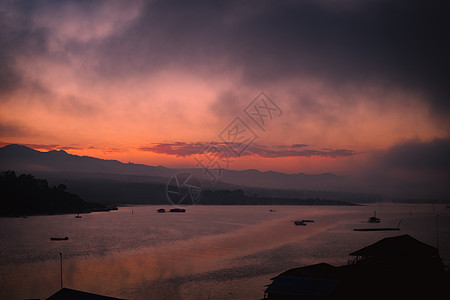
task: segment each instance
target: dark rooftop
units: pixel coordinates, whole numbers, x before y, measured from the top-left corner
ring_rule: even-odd
[[[296,268],[288,270],[277,276],[288,276],[309,277],[316,277],[329,276],[334,273],[336,267],[333,266],[329,264],[323,262],[321,263],[320,263],[303,267]],[[273,280],[274,278],[270,279]]]
[[[265,289],[265,299],[287,300],[296,299],[318,299],[316,297],[332,299],[360,299],[417,298],[434,299],[444,294],[449,295],[450,275],[445,269],[439,256],[438,249],[417,240],[408,235],[400,235],[400,236],[385,238],[371,245],[350,254],[356,256],[361,256],[365,259],[355,261],[351,264],[336,267],[325,263],[321,263],[288,270],[270,280],[274,281]]]
[[[81,291],[65,288],[63,288],[48,298],[46,299],[49,300],[81,300],[79,299],[86,300],[121,300],[118,298],[110,297]]]
[[[385,238],[371,245],[351,253],[348,255],[354,256],[377,257],[406,257],[433,257],[438,255],[438,249],[422,242],[406,234],[398,236]]]

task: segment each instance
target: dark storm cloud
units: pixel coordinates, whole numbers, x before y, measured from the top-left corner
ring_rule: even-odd
[[[169,65],[195,72],[207,70],[212,73],[225,72],[229,69],[241,68],[245,75],[243,84],[261,87],[268,82],[281,81],[300,75],[319,78],[332,85],[377,83],[386,86],[397,86],[425,94],[433,108],[445,113],[449,112],[450,83],[450,38],[450,21],[447,1],[383,0],[385,1],[360,1],[345,9],[324,5],[324,1],[258,1],[241,3],[232,1],[159,1],[149,2],[138,21],[119,37],[114,37],[103,44],[102,52],[106,58],[98,63],[99,70],[111,74],[121,74],[129,72],[144,72],[161,70]]]
[[[141,9],[141,15],[122,31],[113,34],[99,41],[73,42],[63,45],[70,55],[97,53],[91,65],[102,78],[119,78],[149,74],[172,67],[192,73],[221,76],[228,71],[239,69],[244,75],[242,84],[258,90],[269,83],[280,82],[299,76],[317,78],[332,86],[338,87],[345,84],[360,85],[375,83],[390,87],[395,86],[423,94],[436,112],[447,114],[450,110],[450,58],[450,30],[449,5],[447,1],[391,0],[369,1],[347,1],[345,8],[323,1],[183,1],[164,0],[145,2]],[[0,88],[3,92],[20,87],[22,78],[13,65],[15,56],[20,55],[46,52],[46,42],[52,38],[47,30],[33,27],[32,15],[39,12],[39,8],[52,1],[18,1],[5,4],[1,10],[0,49]],[[67,4],[79,6],[77,13],[94,9],[90,1],[55,1],[59,8]]]
[[[10,57],[6,53],[2,53],[2,49],[0,48],[0,62],[0,96],[7,94],[12,91],[21,86],[21,77],[14,69],[10,64]]]
[[[11,16],[7,16],[6,8],[0,9],[0,97],[20,87],[22,79],[20,74],[15,69],[13,63],[15,55],[20,52],[27,38],[25,33],[17,30],[11,22],[13,21]]]
[[[447,54],[450,50],[449,38],[450,30],[447,4],[442,1],[431,3],[423,1],[368,1],[351,10],[341,10],[325,9],[321,6],[312,2],[297,4],[290,3],[274,5],[258,18],[244,23],[240,41],[254,47],[242,53],[241,62],[246,63],[248,78],[264,80],[285,79],[300,73],[324,79],[338,86],[342,84],[361,84],[375,82],[387,85],[396,85],[426,93],[435,108],[450,109],[449,102],[450,60]]]
[[[230,36],[232,32],[224,23],[224,16],[230,12],[230,4],[225,1],[153,1],[147,3],[142,12],[141,18],[119,36],[104,41],[100,49],[104,58],[98,62],[98,71],[115,77],[130,74],[146,74],[159,71],[169,67],[188,70],[193,73],[197,73],[206,66],[209,72],[223,70],[216,66],[220,61],[227,58],[227,52],[233,51],[229,46]]]
[[[10,94],[19,89],[26,88],[39,93],[45,90],[39,83],[33,82],[27,82],[23,75],[16,67],[17,58],[25,56],[34,57],[38,53],[42,54],[47,52],[45,42],[48,37],[47,33],[42,30],[33,28],[33,23],[30,17],[30,13],[34,11],[38,6],[38,1],[6,1],[0,4],[0,96],[0,100],[8,99]]]
[[[435,139],[431,141],[426,141],[412,140],[396,144],[385,150],[374,153],[369,153],[371,156],[371,162],[362,169],[360,174],[354,177],[355,191],[359,188],[363,191],[374,191],[381,192],[394,197],[414,199],[437,199],[448,200],[450,195],[449,183],[450,175],[450,139]]]
[[[390,148],[382,155],[381,160],[384,165],[390,168],[407,170],[412,171],[439,171],[447,173],[450,177],[450,139],[436,139],[430,142],[410,141],[395,145]]]

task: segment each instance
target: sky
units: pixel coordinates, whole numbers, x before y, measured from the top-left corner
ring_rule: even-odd
[[[289,173],[388,174],[399,177],[423,176],[450,179],[450,58],[450,32],[449,5],[444,1],[393,0],[215,1],[38,1],[5,1],[0,2],[0,145],[21,144],[43,151],[62,150],[74,154],[171,167],[192,167],[196,165],[195,157],[213,145],[234,158],[228,168],[270,170]]]

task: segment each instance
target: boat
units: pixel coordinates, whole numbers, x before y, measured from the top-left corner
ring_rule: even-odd
[[[78,215],[74,217],[76,218],[81,218],[83,217],[78,214]]]
[[[54,241],[67,240],[68,240],[68,237],[51,237],[50,240]]]
[[[381,221],[381,219],[374,217],[370,217],[368,221],[368,223],[380,223]]]
[[[160,208],[162,209],[158,209],[157,212],[160,213],[165,213],[166,212],[164,208]]]
[[[306,223],[309,222],[314,222],[314,220],[311,220],[307,219],[305,220],[301,220]]]
[[[297,226],[306,226],[306,224],[302,219],[301,221],[299,220],[295,221],[294,220],[294,224]]]
[[[397,227],[384,227],[362,228],[356,228],[352,230],[354,231],[391,231],[400,230],[400,225],[402,221],[402,219],[400,219],[399,224],[398,222]]]
[[[358,228],[352,230],[354,231],[387,231],[400,230],[400,228],[383,228],[379,227],[381,228]]]
[[[183,212],[187,211],[183,208],[174,208],[169,210],[171,211],[169,212]]]
[[[381,221],[381,219],[376,217],[376,211],[374,211],[374,216],[369,218],[370,219],[366,222],[371,223],[380,223]]]

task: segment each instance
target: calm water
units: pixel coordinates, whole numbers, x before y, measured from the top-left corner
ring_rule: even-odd
[[[436,223],[437,213],[440,251],[446,265],[450,264],[450,210],[441,205],[395,205],[372,205],[353,207],[263,206],[191,206],[186,213],[157,214],[156,209],[164,206],[144,206],[122,207],[115,211],[82,215],[82,219],[75,219],[74,215],[29,217],[25,219],[15,218],[0,218],[0,299],[35,298],[46,298],[60,289],[60,273],[59,252],[63,253],[63,283],[65,287],[127,299],[262,299],[265,285],[271,283],[270,278],[287,269],[322,262],[338,265],[347,263],[349,253],[389,236],[408,234],[433,246],[437,246]],[[370,232],[354,232],[353,228],[371,226],[363,221],[373,215],[374,209],[383,222],[372,226],[396,227],[401,220],[400,231]],[[315,223],[310,223],[306,226],[293,226],[294,219],[314,219]],[[69,236],[69,241],[50,241],[50,237],[60,237]]]

